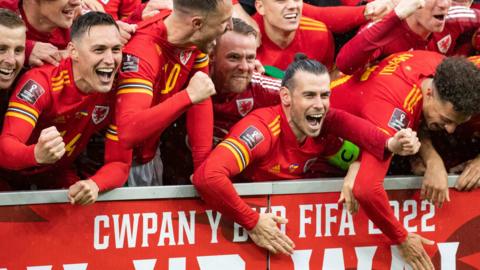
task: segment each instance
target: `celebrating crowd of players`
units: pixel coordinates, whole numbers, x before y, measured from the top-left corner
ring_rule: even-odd
[[[346,176],[340,199],[353,214],[360,205],[367,215],[393,243],[398,244],[405,260],[415,269],[434,269],[422,246],[431,241],[409,232],[396,220],[382,183],[392,159],[407,160],[407,171],[423,175],[422,197],[439,206],[450,199],[447,180],[448,171],[459,173],[456,189],[471,190],[480,186],[480,60],[476,55],[480,12],[466,3],[447,0],[375,0],[363,5],[350,0],[327,7],[310,5],[298,0],[264,0],[232,2],[228,0],[156,0],[145,3],[128,0],[93,1],[65,0],[0,0],[0,75],[2,126],[0,141],[0,187],[1,191],[66,188],[71,204],[87,205],[95,202],[100,192],[126,185],[133,186],[193,183],[207,204],[246,228],[255,243],[273,252],[292,254],[295,244],[276,227],[287,220],[269,213],[260,214],[252,210],[238,195],[232,185],[233,181],[257,181]],[[345,33],[360,28],[349,41]]]

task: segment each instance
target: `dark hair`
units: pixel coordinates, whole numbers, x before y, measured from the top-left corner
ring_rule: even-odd
[[[6,9],[0,8],[0,25],[10,28],[25,27],[25,25],[21,18],[16,14],[10,10]]]
[[[250,25],[241,19],[237,18],[232,18],[233,25],[232,30],[233,32],[247,36],[250,35],[254,36],[256,39],[257,35],[257,31]]]
[[[455,111],[464,114],[466,117],[480,112],[480,71],[475,65],[463,57],[450,57],[443,60],[441,64],[436,69],[435,75],[433,79],[433,82],[440,99],[452,103]]]
[[[70,35],[72,40],[80,37],[87,32],[94,26],[109,25],[114,25],[119,30],[118,26],[112,16],[106,13],[100,12],[92,11],[82,15],[75,19],[71,27],[71,31]]]
[[[295,84],[293,78],[297,71],[303,71],[318,75],[325,74],[323,73],[328,73],[328,69],[324,65],[317,61],[312,59],[308,59],[306,55],[302,53],[297,53],[294,60],[288,67],[282,80],[281,85],[286,87],[291,90],[294,90]]]
[[[188,10],[196,10],[204,12],[209,12],[214,11],[217,9],[218,3],[219,2],[223,0],[173,0],[173,9],[175,10],[179,10],[183,11]]]

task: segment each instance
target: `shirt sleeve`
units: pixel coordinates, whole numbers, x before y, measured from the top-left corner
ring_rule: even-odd
[[[31,135],[44,108],[48,107],[49,99],[49,88],[48,80],[35,72],[36,71],[32,71],[25,74],[20,80],[9,101],[7,112],[5,115],[4,125],[0,139],[0,154],[9,158],[1,159],[0,164],[2,168],[13,170],[20,170],[36,166],[38,165],[35,159],[34,150],[36,139],[34,143],[29,142]]]
[[[248,230],[253,229],[256,225],[260,215],[256,212],[240,198],[233,185],[231,179],[242,171],[254,161],[268,154],[271,144],[271,137],[267,127],[253,117],[247,116],[234,126],[227,138],[216,147],[205,161],[195,172],[193,176],[193,183],[201,196],[208,206],[221,213],[241,225]],[[259,132],[263,138],[259,143],[253,146],[242,139],[242,135],[254,132]]]
[[[186,91],[181,91],[161,102],[152,106],[153,95],[153,91],[161,91],[158,89],[154,89],[157,73],[161,72],[161,57],[156,50],[156,45],[152,40],[141,37],[134,37],[129,45],[131,49],[125,52],[117,90],[116,116],[118,123],[118,131],[120,142],[128,148],[132,148],[148,138],[155,137],[159,137],[164,130],[176,119],[190,107],[192,103]],[[130,51],[136,51],[132,54]]]
[[[362,155],[360,168],[355,180],[353,191],[354,196],[358,201],[361,207],[365,212],[367,216],[386,236],[396,244],[402,243],[406,238],[408,233],[401,223],[397,220],[389,203],[388,197],[383,185],[385,176],[389,166],[391,159],[385,160],[380,160],[376,158],[368,152],[363,152]]]
[[[96,183],[99,188],[99,191],[104,191],[123,186],[128,178],[132,157],[132,150],[128,150],[120,146],[117,132],[118,128],[113,122],[108,128],[105,137],[105,148],[104,165],[90,178]]]
[[[351,114],[342,110],[335,109],[331,109],[327,115],[325,122],[326,132],[335,134],[337,136],[351,141],[364,150],[368,151],[378,159],[382,160],[387,158],[385,147],[387,141],[391,136],[384,132],[369,121]]]
[[[213,110],[213,106],[211,98],[208,98],[200,103],[192,106],[187,112],[187,131],[191,148],[194,170],[205,160],[212,150],[213,142],[213,125],[214,121]],[[208,66],[209,62],[208,55],[201,53],[196,56],[194,65],[191,73],[192,75],[197,72],[202,72],[209,74]]]
[[[343,6],[321,7],[308,4],[304,3],[302,14],[313,19],[318,20],[323,22],[327,25],[328,29],[335,33],[344,33],[354,29],[368,22],[364,15],[365,6]]]
[[[392,30],[399,26],[401,20],[393,10],[392,12],[385,16],[381,21],[372,24],[364,28],[360,32],[344,45],[337,55],[336,64],[339,70],[346,74],[352,74],[361,69],[366,65],[380,56],[381,51],[381,47],[399,37],[390,34]]]

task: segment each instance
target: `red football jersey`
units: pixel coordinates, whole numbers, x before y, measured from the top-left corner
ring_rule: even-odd
[[[429,43],[429,50],[436,51],[443,54],[449,55],[453,55],[458,52],[457,41],[463,33],[469,33],[468,41],[471,45],[471,39],[474,32],[476,30],[480,27],[480,10],[470,8],[462,6],[452,6],[449,10],[446,20],[445,29],[439,33],[433,33]]]
[[[352,74],[357,71],[362,70],[366,65],[382,59],[394,53],[411,50],[430,50],[439,52],[445,54],[454,48],[456,39],[463,33],[479,27],[480,23],[479,11],[463,7],[452,7],[449,11],[446,18],[444,31],[440,33],[434,33],[425,39],[416,34],[410,29],[405,20],[401,20],[393,11],[383,18],[381,21],[368,25],[349,41],[345,44],[337,55],[336,64],[340,71],[346,74]]]
[[[426,51],[413,51],[394,54],[382,61],[378,65],[368,68],[363,74],[357,73],[352,76],[348,75],[332,82],[331,107],[342,109],[368,120],[390,135],[403,128],[411,127],[415,130],[419,125],[422,113],[422,98],[421,83],[424,79],[433,75],[438,64],[445,58],[438,53]],[[400,243],[406,238],[407,232],[402,225],[395,217],[389,205],[387,195],[383,187],[383,183],[390,161],[381,161],[364,151],[361,158],[361,166],[355,181],[354,194],[370,219],[395,243]]]
[[[2,159],[0,163],[2,167],[13,171],[6,176],[20,182],[11,184],[22,186],[21,180],[36,184],[39,188],[67,188],[79,178],[65,177],[76,157],[83,151],[92,134],[103,129],[110,124],[106,138],[105,165],[91,177],[97,184],[101,191],[123,185],[127,178],[131,153],[118,146],[118,139],[116,135],[116,128],[112,123],[114,110],[113,105],[115,98],[114,92],[85,94],[75,87],[71,59],[67,58],[61,61],[58,67],[47,65],[30,70],[21,77],[10,99],[0,140],[0,153],[5,156],[9,155],[10,159]],[[55,126],[62,136],[66,151],[63,157],[52,165],[38,165],[34,156],[34,147],[42,130],[51,126]]]
[[[306,16],[302,16],[299,27],[296,31],[294,38],[288,47],[283,49],[279,47],[269,39],[264,28],[263,17],[259,16],[254,16],[259,26],[262,39],[262,44],[257,50],[257,58],[263,65],[274,66],[284,71],[294,59],[295,53],[303,53],[312,59],[319,61],[330,69],[332,68],[334,56],[334,41],[331,33],[323,22],[317,21]],[[315,47],[311,45],[315,43]]]
[[[307,137],[303,143],[298,142],[288,122],[281,106],[277,106],[259,109],[249,114],[234,126],[225,140],[218,145],[207,159],[194,174],[193,182],[202,197],[207,203],[249,230],[254,227],[258,219],[258,214],[250,209],[240,198],[236,193],[231,183],[230,179],[243,171],[241,178],[251,181],[266,181],[282,179],[296,179],[301,178],[313,163],[319,158],[335,154],[341,145],[332,142],[337,142],[339,137],[351,140],[364,149],[371,151],[377,157],[381,159],[385,157],[384,147],[388,136],[364,120],[339,110],[332,109],[327,113],[321,134],[317,138]]]
[[[125,47],[122,67],[119,76],[117,92],[117,116],[121,143],[134,150],[135,160],[140,163],[148,162],[153,158],[163,131],[168,126],[183,113],[187,111],[187,125],[194,163],[201,162],[211,150],[213,135],[213,111],[210,99],[193,106],[187,92],[183,90],[188,84],[191,77],[197,72],[204,72],[208,74],[208,56],[194,47],[186,48],[178,48],[167,41],[167,30],[163,21],[172,11],[162,11],[160,14],[140,24],[136,33]]]
[[[104,8],[106,13],[110,14],[115,20],[122,19],[126,18],[132,14],[136,9],[142,3],[141,0],[98,0],[99,4],[100,2]]]
[[[233,125],[236,123],[250,112],[256,109],[280,104],[279,91],[281,84],[281,80],[269,77],[258,73],[254,73],[251,81],[246,90],[241,93],[217,93],[212,99],[213,102],[214,116],[215,137],[219,139],[223,139]]]

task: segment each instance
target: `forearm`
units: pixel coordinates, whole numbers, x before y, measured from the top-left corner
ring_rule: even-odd
[[[147,139],[147,138],[160,136],[165,129],[192,105],[191,101],[186,91],[181,91],[158,104],[146,109],[138,111],[132,111],[120,112],[117,118],[119,127],[118,130],[120,142],[128,148],[132,148]]]
[[[443,161],[441,157],[435,149],[430,138],[429,137],[425,137],[421,139],[421,146],[419,152],[419,154],[423,161],[427,168],[428,167],[443,166],[444,168],[444,164]]]
[[[356,178],[353,191],[355,197],[366,214],[369,219],[391,240],[396,244],[402,243],[405,240],[408,233],[401,223],[396,218],[390,206],[387,194],[384,189],[383,184],[385,175],[391,160],[383,161],[379,160],[367,152],[363,152],[361,162],[360,169]]]
[[[381,49],[386,43],[390,42],[392,38],[399,38],[396,36],[392,37],[390,32],[399,25],[401,21],[399,17],[392,11],[379,22],[363,29],[354,37],[342,47],[337,57],[336,64],[340,71],[346,74],[352,74],[361,69],[370,62],[374,60],[376,51]]]
[[[302,14],[306,16],[323,22],[327,25],[328,29],[335,33],[344,33],[354,29],[368,22],[364,15],[365,10],[365,6],[341,6],[319,7],[311,5],[304,4],[304,8]]]
[[[195,169],[206,159],[212,150],[213,138],[213,108],[211,99],[209,97],[208,99],[198,104],[192,106],[187,112],[187,130],[192,153],[193,164]]]
[[[387,157],[385,153],[385,145],[390,136],[383,132],[367,120],[361,118],[353,115],[341,110],[336,110],[331,112],[334,114],[326,120],[328,120],[327,125],[328,130],[332,132],[339,137],[346,139],[353,142],[362,149],[368,151],[381,161]]]
[[[7,135],[2,135],[0,138],[0,155],[3,157],[9,157],[7,158],[2,158],[0,163],[0,167],[10,170],[20,170],[30,168],[38,165],[35,159],[34,149],[36,145],[26,145],[14,137]]]
[[[236,166],[235,161],[233,164],[220,155],[217,155],[218,151],[217,148],[212,154],[194,173],[192,181],[199,194],[206,203],[215,210],[220,212],[225,216],[241,225],[248,230],[253,229],[257,223],[259,218],[259,214],[250,208],[240,197],[236,191],[230,179],[231,175],[230,170],[225,167]],[[227,166],[220,165],[222,164],[227,164]]]

